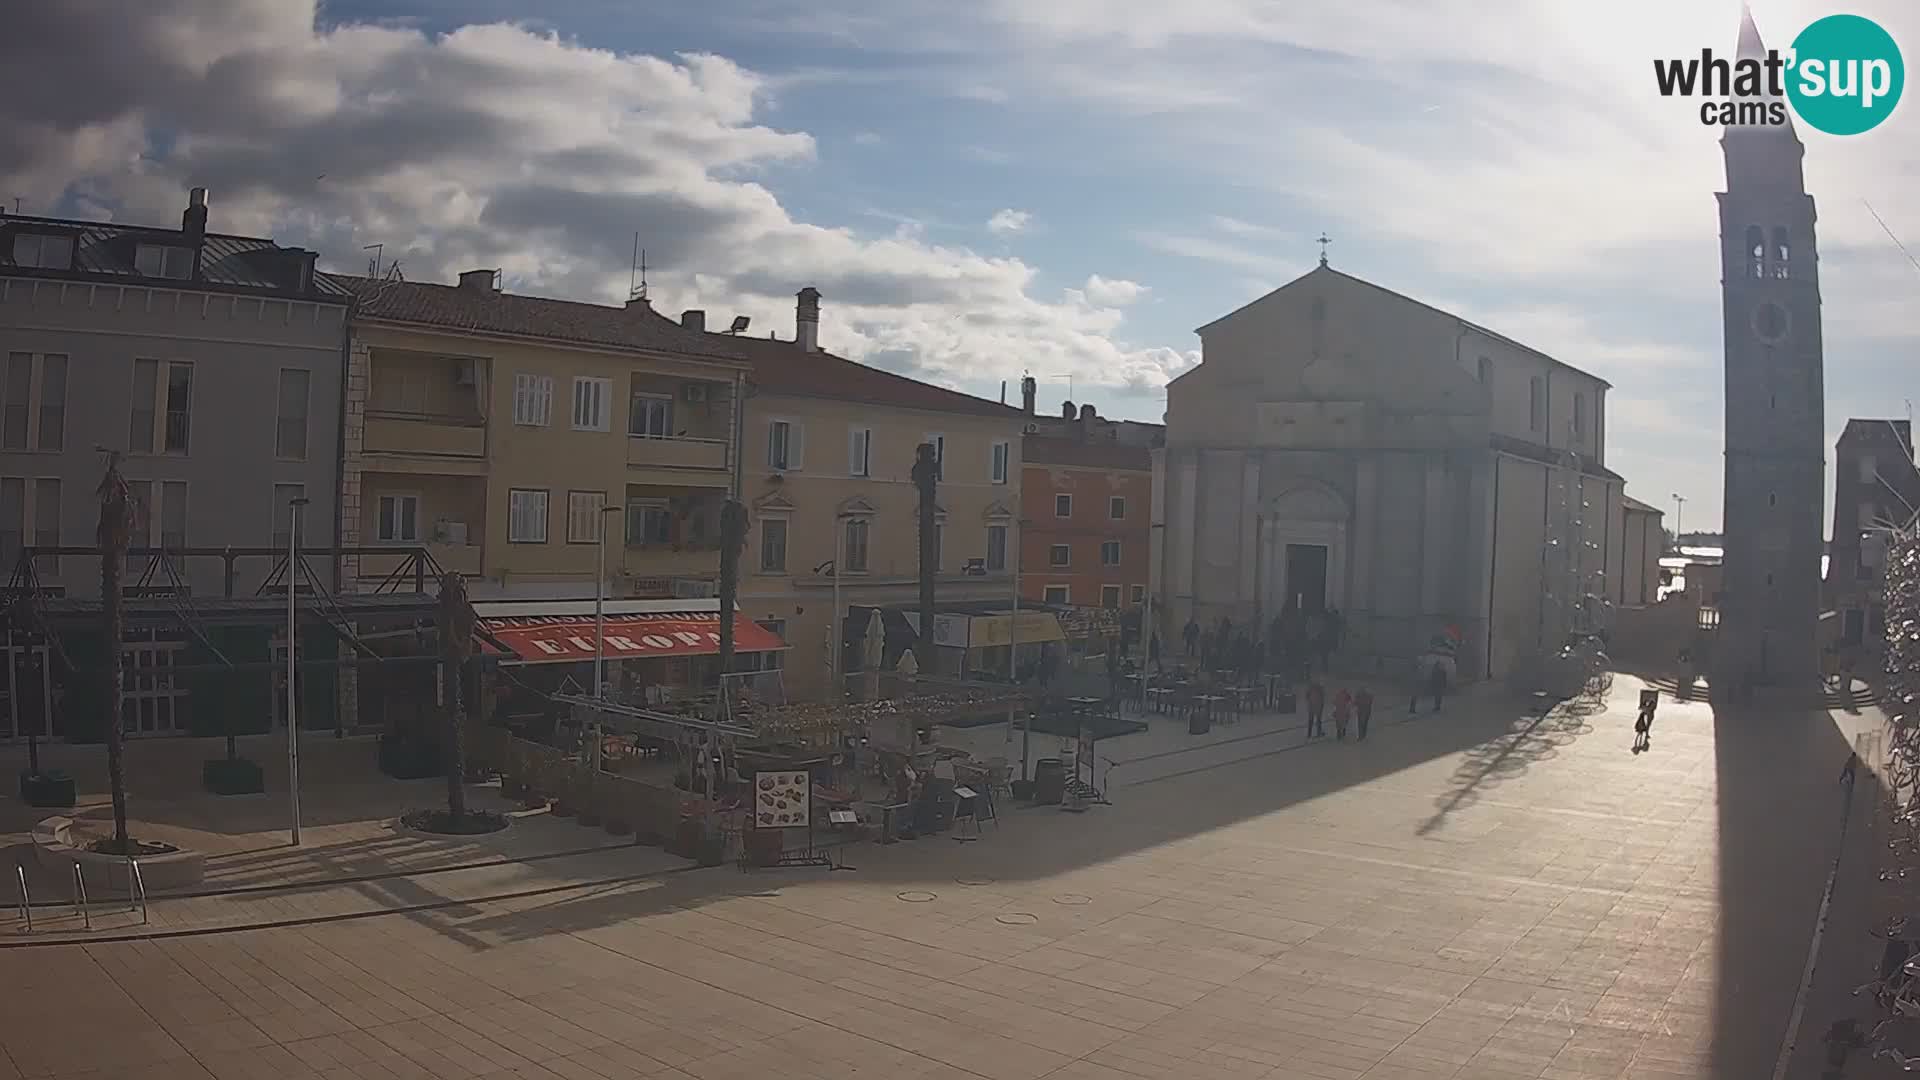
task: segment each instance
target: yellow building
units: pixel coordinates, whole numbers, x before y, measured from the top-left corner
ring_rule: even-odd
[[[711,347],[752,364],[742,435],[742,495],[751,524],[741,565],[740,608],[746,616],[782,634],[789,645],[784,681],[790,697],[819,697],[830,685],[830,629],[836,602],[857,641],[872,608],[918,609],[918,498],[910,476],[918,445],[928,441],[939,449],[942,469],[936,497],[939,558],[936,606],[1010,605],[1024,414],[1018,409],[879,370],[823,351],[817,341],[819,293],[810,288],[799,293],[794,341],[707,334]],[[682,320],[698,326],[705,318],[696,311]]]
[[[714,650],[701,620],[717,625],[718,527],[721,507],[735,483],[742,389],[750,365],[708,347],[709,338],[658,315],[641,299],[619,308],[501,293],[494,270],[462,273],[458,286],[342,278],[356,293],[343,441],[341,544],[428,549],[439,568],[465,573],[484,617],[520,631],[530,663],[580,662],[578,619],[590,617],[597,561],[604,556],[608,596],[622,601],[611,660],[660,653],[680,670],[649,674],[645,682],[699,683],[688,659]],[[412,566],[400,555],[349,559],[341,577],[367,591]]]

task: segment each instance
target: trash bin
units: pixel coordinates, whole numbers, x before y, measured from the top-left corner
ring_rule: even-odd
[[[1033,782],[1033,794],[1035,804],[1057,805],[1063,801],[1065,790],[1065,772],[1063,760],[1057,758],[1047,758],[1036,761]]]
[[[1189,735],[1199,735],[1209,733],[1211,726],[1211,716],[1209,711],[1196,706],[1189,711]]]
[[[1276,711],[1281,715],[1295,715],[1297,711],[1297,702],[1295,692],[1290,688],[1286,688],[1279,691],[1276,696]]]

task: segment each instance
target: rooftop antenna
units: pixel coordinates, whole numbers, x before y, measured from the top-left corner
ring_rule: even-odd
[[[369,263],[368,278],[378,278],[380,275],[383,250],[384,245],[380,243],[363,246],[363,251],[370,251],[374,253]]]
[[[640,246],[640,235],[637,230],[634,235],[634,251],[630,274],[629,303],[635,300],[648,301],[649,293],[646,274],[647,270],[645,251]]]

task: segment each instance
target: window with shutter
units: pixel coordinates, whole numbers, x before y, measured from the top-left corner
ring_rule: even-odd
[[[872,434],[871,429],[863,428],[850,429],[849,440],[849,476],[865,477],[870,475],[870,463]]]
[[[544,490],[509,489],[509,543],[546,543],[548,538],[548,492]]]
[[[990,474],[992,484],[1004,484],[1009,481],[1010,461],[1010,444],[1006,441],[997,441],[992,444]]]
[[[602,510],[606,503],[606,493],[595,491],[569,491],[568,496],[568,529],[567,542],[572,543],[596,543],[600,538]]]
[[[575,430],[596,431],[609,431],[609,402],[611,379],[591,377],[575,377],[573,384],[573,414],[572,425]]]
[[[550,419],[553,380],[551,376],[523,373],[515,375],[515,389],[513,422],[518,425],[548,427]]]

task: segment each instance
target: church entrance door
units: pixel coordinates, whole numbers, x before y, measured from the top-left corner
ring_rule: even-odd
[[[1329,555],[1328,546],[1316,544],[1286,544],[1286,597],[1303,613],[1325,611]]]

